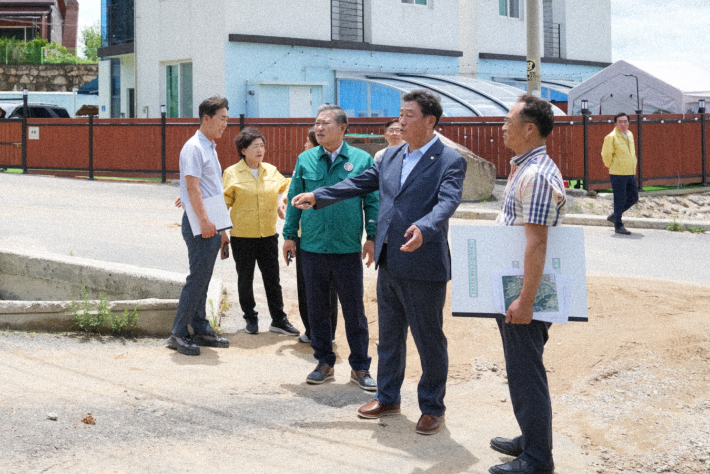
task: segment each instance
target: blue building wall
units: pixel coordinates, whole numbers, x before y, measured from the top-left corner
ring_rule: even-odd
[[[254,118],[257,108],[254,103],[262,92],[267,93],[259,101],[261,106],[260,115],[264,117],[287,117],[289,112],[288,101],[288,83],[325,83],[321,91],[314,90],[313,113],[320,104],[317,100],[318,93],[322,94],[321,103],[337,103],[336,71],[374,72],[418,72],[436,74],[459,74],[459,58],[453,57],[317,48],[230,42],[225,45],[225,94],[230,103],[230,116],[235,117],[242,113]],[[378,107],[392,109],[395,100],[389,88],[373,88]],[[352,98],[347,86],[345,94],[341,91],[341,102],[361,108],[362,96]],[[258,86],[248,85],[249,81],[268,81],[285,82],[283,86],[271,84]],[[256,87],[260,88],[253,96],[246,93]],[[396,115],[399,111],[398,95],[396,101]]]

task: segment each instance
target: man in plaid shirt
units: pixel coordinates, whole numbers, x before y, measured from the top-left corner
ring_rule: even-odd
[[[512,166],[505,192],[503,208],[496,221],[500,225],[524,225],[527,242],[525,250],[523,287],[519,297],[510,305],[506,315],[496,318],[502,338],[511,400],[522,434],[514,439],[492,438],[491,445],[492,449],[517,458],[507,463],[491,467],[489,471],[493,474],[551,474],[554,470],[552,451],[552,414],[548,383],[542,357],[550,323],[533,320],[533,305],[542,277],[546,255],[548,227],[559,225],[564,215],[566,202],[563,181],[559,170],[546,153],[546,138],[553,130],[554,118],[551,106],[547,101],[531,96],[522,96],[506,117],[503,128],[505,145],[517,154],[511,161]]]

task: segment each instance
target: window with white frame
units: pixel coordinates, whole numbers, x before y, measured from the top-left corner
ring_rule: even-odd
[[[401,0],[402,3],[408,4],[425,5],[426,7],[427,3],[427,0]]]
[[[521,11],[521,0],[499,0],[499,13],[501,16],[505,16],[518,19],[522,18]]]
[[[193,117],[192,62],[185,62],[180,64],[166,65],[166,94],[167,116],[172,118],[185,117]]]

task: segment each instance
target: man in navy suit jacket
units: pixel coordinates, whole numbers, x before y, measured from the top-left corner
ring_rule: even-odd
[[[403,96],[404,104],[401,110],[400,121],[403,137],[407,143],[398,147],[391,147],[375,165],[356,177],[349,178],[335,185],[295,196],[291,204],[304,209],[311,207],[319,209],[343,200],[380,190],[380,202],[374,258],[379,268],[377,288],[379,321],[377,393],[374,401],[360,408],[357,413],[364,418],[375,418],[400,412],[400,391],[406,367],[406,339],[409,326],[420,356],[423,373],[418,386],[419,404],[422,414],[415,430],[421,434],[435,434],[444,424],[444,399],[448,369],[447,340],[443,331],[443,312],[447,283],[451,277],[451,261],[448,242],[448,221],[460,203],[467,162],[461,155],[443,144],[433,132],[443,112],[437,96],[425,90],[415,90]]]

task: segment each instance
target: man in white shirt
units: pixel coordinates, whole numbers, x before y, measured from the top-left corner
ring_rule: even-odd
[[[199,105],[200,128],[193,137],[186,142],[180,154],[180,198],[184,207],[192,209],[199,222],[201,235],[194,235],[186,210],[182,222],[182,233],[188,249],[190,271],[180,297],[171,336],[167,341],[168,347],[186,355],[200,355],[199,346],[229,347],[229,341],[217,335],[212,329],[206,317],[206,308],[207,292],[217,256],[223,243],[230,242],[226,230],[218,231],[214,223],[210,221],[205,208],[204,200],[217,195],[222,196],[222,170],[217,157],[215,140],[221,137],[227,125],[228,117],[228,103],[227,99],[216,96],[205,100]],[[189,334],[188,325],[193,328],[193,336]]]

